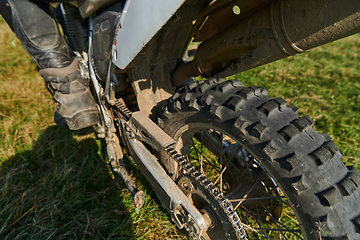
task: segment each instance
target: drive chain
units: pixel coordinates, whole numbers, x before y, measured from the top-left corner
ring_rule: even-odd
[[[240,218],[230,202],[222,193],[217,186],[214,185],[207,177],[202,174],[183,156],[179,154],[176,150],[170,146],[165,148],[165,150],[172,158],[172,159],[176,161],[184,172],[185,175],[188,174],[192,177],[208,190],[211,195],[219,204],[222,208],[236,232],[238,239],[246,239],[246,232]]]
[[[183,174],[188,174],[201,184],[204,188],[208,190],[210,194],[219,204],[224,212],[227,216],[229,220],[236,232],[238,239],[242,239],[247,240],[246,232],[239,216],[233,208],[233,206],[229,200],[225,197],[218,187],[213,184],[209,179],[198,171],[185,157],[181,155],[172,147],[168,145],[164,150],[172,159],[178,163],[185,173]],[[117,107],[127,118],[131,117],[132,113],[129,109],[116,99],[115,103]],[[191,237],[196,235],[186,223],[185,228],[189,233]]]

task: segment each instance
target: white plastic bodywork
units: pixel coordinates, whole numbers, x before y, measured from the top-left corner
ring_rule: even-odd
[[[181,6],[185,0],[127,0],[117,27],[114,44],[112,50],[112,62],[121,69],[125,69],[128,65],[157,32],[177,10]]]

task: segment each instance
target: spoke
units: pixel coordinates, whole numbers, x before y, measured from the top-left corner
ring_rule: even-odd
[[[284,205],[291,206],[276,185],[265,169],[258,163],[254,157],[238,144],[234,145],[232,141],[228,142],[227,137],[223,133],[208,129],[197,131],[196,138],[195,135],[189,143],[194,150],[192,156],[189,156],[192,162],[196,161],[202,174],[211,174],[214,184],[218,185],[221,192],[229,190],[231,188],[228,182],[223,180],[228,178],[228,174],[224,175],[226,171],[229,175],[230,180],[237,175],[241,177],[235,177],[242,181],[247,180],[248,184],[246,188],[246,192],[242,198],[228,200],[236,205],[234,209],[241,215],[241,219],[246,220],[249,225],[243,224],[247,231],[252,232],[266,239],[280,238],[286,240],[293,236],[302,239],[298,221],[284,212],[287,219],[286,224],[288,221],[296,223],[298,229],[294,230],[280,222],[281,218],[277,218],[277,214],[273,215],[271,210],[275,205],[275,211],[279,206],[281,210]],[[241,158],[236,161],[245,161],[246,167],[245,167],[234,160],[237,153]],[[245,202],[254,202],[250,205],[244,205]],[[235,149],[231,157],[227,156]],[[265,204],[261,201],[270,200]],[[228,146],[232,147],[226,152]],[[251,206],[255,205],[257,211]],[[242,210],[237,210],[240,206]],[[271,221],[267,224],[267,220]],[[264,224],[260,223],[264,220]],[[253,203],[257,201],[260,203]]]
[[[234,158],[239,149],[239,146],[238,148],[232,156],[226,165],[221,172],[219,176],[214,183],[215,184],[217,183],[220,178],[227,168]]]
[[[217,145],[216,147],[213,143],[211,138],[208,138],[204,133],[204,137],[207,138],[209,143],[219,152],[223,151],[221,150],[223,149],[219,149]],[[207,133],[212,135],[212,133],[209,132]],[[213,136],[216,137],[217,139],[217,136]]]
[[[248,213],[248,215],[249,215],[254,218],[256,218],[255,215],[256,217],[255,213],[252,212],[246,208],[247,207],[242,206],[242,210]]]
[[[258,232],[256,228],[252,228],[252,227],[246,224],[245,225],[242,221],[242,226],[243,224],[244,228],[252,231],[255,232],[260,235],[268,239],[275,240],[267,236],[262,233]]]
[[[239,172],[240,176],[239,179],[243,176],[246,170],[245,168],[245,171],[241,171],[238,167],[239,166],[235,166],[234,163],[231,163],[231,164],[234,168],[235,169]]]
[[[279,221],[278,223],[278,220],[272,216],[272,215],[264,205],[261,201],[260,202],[264,208],[267,212],[268,214],[274,222],[274,223],[279,230],[280,228],[278,224],[279,223],[282,225]],[[280,231],[281,235],[287,240],[289,239],[285,236],[283,231]]]
[[[261,227],[260,213],[259,212],[258,205],[256,205],[257,214],[258,218],[257,217],[256,221],[259,227]],[[262,233],[262,236],[264,236],[269,239],[273,239],[271,238],[265,234],[264,230],[262,229],[260,229]]]
[[[278,228],[277,232],[278,231],[281,231],[281,234],[287,239],[284,235],[283,233],[284,231],[294,233],[294,235],[299,238],[302,239],[301,237],[295,234],[297,231],[297,233],[301,233],[301,231],[299,230],[294,230],[290,229],[286,226],[280,222],[275,218],[272,215],[268,210],[264,204],[260,201],[261,204],[265,210],[274,222],[275,224]],[[280,224],[281,226],[285,228],[286,229],[279,229],[281,228],[277,225]],[[275,229],[274,231],[276,231]]]
[[[219,174],[219,169],[218,168],[220,167],[213,165],[215,164],[210,163],[209,160],[206,159],[206,157],[204,157],[205,160],[203,164],[205,165],[205,164],[210,166],[213,167]],[[199,160],[194,158],[193,158],[189,157],[193,160]]]
[[[260,177],[255,183],[248,191],[244,196],[245,199],[246,199],[248,195],[255,187],[260,181],[262,178],[266,173],[266,171],[264,171],[261,175]],[[235,210],[246,200],[242,200],[244,201],[240,201],[236,206],[234,209]]]
[[[220,170],[222,170],[223,164],[223,156],[224,150],[223,152],[221,148],[220,155]],[[222,176],[223,176],[220,172],[219,178],[220,176],[220,192],[223,192],[222,186],[223,180]],[[223,140],[223,134],[221,134],[221,138],[219,144],[219,145],[221,144],[222,146]]]
[[[215,185],[219,180],[223,179],[222,178],[222,176],[224,172],[227,168],[230,162],[227,163],[227,164],[222,170],[218,177],[214,182]],[[220,185],[221,183],[222,181],[220,181]]]
[[[280,231],[284,232],[297,233],[301,233],[301,230],[297,230],[285,229],[281,229],[277,228],[279,229],[269,228],[253,228],[257,230],[273,231]],[[299,236],[295,234],[294,235],[303,240],[304,239]]]
[[[210,162],[207,158],[207,157],[203,155],[205,160],[206,160],[207,164],[213,167],[214,167],[214,168],[218,173],[221,172],[217,169],[220,167],[214,165],[211,163]],[[199,151],[196,147],[194,143],[192,141],[192,144],[191,144],[193,148],[194,148],[197,153],[201,153]],[[199,160],[199,158],[195,159],[198,160]]]
[[[281,199],[283,198],[287,198],[284,196],[276,196],[273,194],[273,190],[271,187],[270,191],[271,189],[271,192],[264,191],[262,192],[270,197],[266,197],[270,199],[272,198],[276,198],[282,203],[290,207],[291,207],[289,203]],[[239,199],[239,201],[243,200],[247,200],[246,201],[250,199],[253,199],[251,198],[245,198],[247,199],[242,198],[244,199]],[[237,200],[233,200],[234,202]],[[266,171],[265,169],[262,170]],[[276,188],[278,187],[276,186],[275,186]],[[232,201],[231,199],[230,201]]]
[[[240,211],[241,214],[246,220],[250,218],[248,217],[251,217],[251,215],[250,211],[245,211]],[[245,217],[243,213],[245,212],[246,214],[246,215]]]
[[[272,219],[273,220],[275,225],[277,225],[278,229],[268,228],[262,228],[260,224],[259,223],[259,219],[255,217],[255,215],[256,214],[252,214],[252,212],[243,207],[241,208],[245,211],[240,211],[243,212],[247,212],[247,216],[249,214],[253,216],[260,227],[261,228],[253,228],[258,230],[273,231],[282,231],[281,234],[284,235],[282,232],[289,232],[296,236],[297,238],[302,239],[297,233],[301,233],[301,231],[299,230],[294,230],[290,229],[286,226],[280,222],[275,218],[272,215],[264,205],[261,201],[260,202],[267,213]],[[254,200],[273,199],[279,199],[283,202],[281,199],[281,198],[285,198],[285,196],[273,196],[273,194],[271,198],[262,197],[260,198],[251,198],[245,199],[247,201],[250,200]],[[232,199],[231,202],[240,201],[244,199]],[[292,221],[298,224],[298,222],[293,218],[289,217]],[[259,217],[259,214],[258,205],[256,205],[257,213]],[[281,229],[278,224],[279,224],[285,229]],[[287,239],[285,235],[284,237],[286,239]]]
[[[282,229],[266,228],[262,228],[260,222],[259,224],[260,219],[259,219],[247,209],[243,207],[242,208],[243,210],[252,216],[256,221],[259,226],[259,227],[255,228],[257,227],[253,228],[253,229],[264,232],[261,235],[269,239],[274,239],[272,238],[267,236],[264,231],[280,231],[293,233],[296,236],[301,239],[304,239],[294,233],[297,233],[301,233],[301,231],[299,230],[292,230],[288,228],[286,229]],[[258,205],[256,205],[257,212],[257,216],[261,215],[260,214],[258,209]],[[281,224],[280,221],[279,223]]]
[[[219,173],[219,168],[218,170],[219,167],[214,165],[207,160],[206,157],[204,157],[206,161],[205,162],[207,163],[203,163],[210,166],[214,168],[217,173]],[[198,160],[198,159],[190,157],[190,159],[194,160]]]
[[[234,199],[228,200],[231,202],[235,202],[242,201],[246,200],[247,201],[264,200],[269,199],[276,199],[287,198],[284,196],[276,196],[272,195],[272,197],[266,197],[250,198]]]
[[[198,151],[196,151],[197,149],[198,150],[195,145],[194,140],[195,139],[192,139],[191,144],[195,150],[195,151],[196,155],[196,159],[199,160]]]
[[[250,162],[249,162],[247,166],[243,172],[240,173],[242,173],[240,177],[238,178],[241,179],[244,175],[248,170],[249,170],[250,166],[254,159],[253,157]],[[238,167],[233,166],[236,168]]]
[[[262,192],[270,197],[266,197],[269,199],[273,199],[271,198],[277,199],[282,203],[290,207],[291,207],[289,203],[281,199],[286,198],[285,196],[278,196],[274,195],[269,192],[264,191]],[[247,198],[246,200],[250,199],[251,198]]]
[[[203,165],[203,138],[204,134],[202,129],[201,132],[201,153],[200,157],[201,155],[200,162],[200,173],[204,174]]]

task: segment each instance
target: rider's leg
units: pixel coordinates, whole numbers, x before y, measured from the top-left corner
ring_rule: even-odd
[[[75,130],[87,127],[97,123],[99,119],[98,113],[95,102],[88,87],[89,82],[81,77],[78,67],[78,63],[59,30],[56,22],[53,17],[49,4],[34,2],[27,0],[0,0],[0,13],[8,23],[16,35],[22,43],[25,49],[34,60],[40,69],[39,72],[48,84],[48,88],[52,94],[54,99],[58,106],[54,116],[54,120],[58,125],[63,126],[67,125],[70,129]]]

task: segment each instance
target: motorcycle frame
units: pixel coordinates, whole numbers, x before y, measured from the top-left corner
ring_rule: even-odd
[[[152,30],[155,34],[139,52],[135,57],[131,56],[125,56],[133,60],[121,71],[128,75],[136,96],[138,107],[146,116],[156,116],[158,111],[164,107],[167,99],[174,95],[174,89],[171,85],[171,78],[173,71],[183,63],[182,59],[191,41],[201,41],[196,51],[193,62],[194,66],[203,77],[225,77],[283,58],[301,53],[320,45],[360,32],[360,2],[356,0],[324,0],[316,1],[308,0],[301,2],[294,0],[261,0],[257,1],[247,0],[243,1],[235,0],[188,0],[183,2],[177,10],[160,29]],[[108,101],[112,104],[114,94],[110,94],[111,77],[114,65],[110,66],[105,91]],[[116,42],[120,41],[116,34],[114,41],[113,54],[115,49],[122,50],[117,48]],[[234,12],[235,5],[241,9],[241,14]],[[146,43],[146,38],[141,42]],[[120,29],[121,18],[118,29]],[[340,10],[338,6],[343,6]],[[317,19],[321,17],[321,21]]]
[[[157,115],[158,110],[164,107],[167,99],[171,97],[175,92],[171,84],[171,77],[174,70],[183,63],[182,59],[192,39],[202,41],[195,56],[194,64],[199,73],[204,76],[225,76],[264,64],[290,55],[294,55],[325,43],[334,40],[330,35],[335,32],[337,39],[359,32],[360,20],[360,6],[355,0],[351,0],[358,8],[340,12],[343,20],[340,27],[354,25],[347,30],[339,33],[339,27],[328,28],[329,22],[338,23],[337,15],[331,9],[329,18],[317,27],[321,31],[326,28],[327,34],[318,33],[318,41],[312,41],[314,37],[302,32],[294,38],[290,32],[276,29],[274,22],[278,20],[274,18],[275,9],[280,9],[278,14],[284,23],[284,0],[277,1],[263,0],[259,1],[255,4],[251,4],[252,1],[211,0],[188,0],[183,3],[161,28],[155,30],[154,34],[135,56],[125,56],[131,60],[124,69],[120,69],[122,73],[127,75],[135,92],[138,106],[140,111],[126,118],[122,118],[117,130],[114,123],[115,118],[107,108],[104,99],[109,105],[116,106],[115,87],[116,81],[112,77],[116,67],[115,49],[118,40],[115,36],[112,60],[109,67],[104,90],[96,77],[93,68],[89,49],[89,70],[95,92],[102,121],[102,131],[108,147],[108,155],[110,162],[122,160],[122,153],[119,147],[119,140],[115,132],[119,130],[138,166],[153,187],[163,206],[167,209],[176,225],[181,228],[191,224],[197,239],[208,226],[205,220],[198,210],[194,208],[182,192],[167,174],[171,166],[167,163],[159,164],[146,146],[149,146],[158,153],[175,142],[149,118]],[[255,22],[254,26],[259,29],[263,28],[270,29],[269,42],[258,41],[251,46],[246,42],[238,40],[253,37],[253,32],[249,31],[241,32],[245,25],[262,15],[267,16],[265,12],[270,15],[270,21],[262,23]],[[241,5],[241,9],[246,10],[245,14],[239,17],[235,12],[233,17],[234,22],[221,18],[228,12],[233,10],[235,5]],[[92,25],[90,16],[89,27],[90,25],[89,48],[92,49]],[[259,51],[265,54],[275,53],[269,58],[264,61]],[[245,67],[241,61],[246,61],[251,58],[250,67]],[[177,216],[184,215],[187,219],[185,224]],[[213,26],[216,21],[222,23],[223,27]],[[214,56],[222,56],[220,63]],[[311,20],[315,19],[316,14],[312,14]],[[290,41],[290,36],[298,41]],[[290,5],[297,1],[289,0]],[[256,13],[257,8],[263,9]],[[227,44],[220,44],[223,40]],[[256,53],[255,58],[250,55]],[[118,29],[122,26],[120,21]],[[236,60],[236,64],[231,64]]]
[[[98,134],[105,139],[107,146],[108,159],[114,171],[120,173],[123,178],[127,181],[127,186],[134,196],[134,202],[136,207],[141,207],[144,201],[144,197],[142,191],[138,191],[135,185],[129,176],[124,166],[122,159],[123,155],[116,132],[118,132],[127,145],[127,147],[140,170],[146,177],[154,189],[163,206],[168,212],[179,229],[185,228],[190,228],[194,238],[199,239],[203,232],[209,227],[208,224],[200,212],[193,206],[189,200],[174,182],[144,144],[145,142],[153,149],[159,152],[173,144],[175,142],[171,138],[148,117],[151,109],[160,102],[165,101],[174,91],[170,84],[170,78],[171,72],[176,65],[169,68],[169,62],[173,63],[173,60],[163,63],[155,64],[155,71],[151,71],[144,63],[138,64],[133,61],[130,64],[124,71],[129,77],[137,95],[137,100],[140,107],[140,111],[133,114],[128,118],[120,117],[116,118],[106,105],[115,105],[116,103],[114,86],[116,82],[112,77],[116,67],[112,62],[109,65],[105,88],[97,78],[92,63],[92,16],[89,19],[89,69],[91,81],[93,86],[101,119],[101,126],[98,126]],[[158,47],[158,43],[153,46],[159,33],[148,44],[154,53],[154,48]],[[185,50],[179,48],[178,47],[177,51],[171,52],[175,57]],[[165,57],[170,52],[163,50],[161,55],[155,56],[158,58]],[[141,96],[146,96],[153,100],[148,104]],[[155,76],[162,71],[166,73],[156,80]],[[151,55],[146,56],[151,56],[140,60],[148,62],[152,59]],[[143,82],[152,84],[147,88],[144,88]],[[120,120],[117,128],[115,125],[115,119]],[[154,91],[150,86],[156,87],[158,91]],[[145,47],[142,51],[147,51],[148,47]],[[139,61],[137,57],[133,60]],[[141,51],[138,56],[142,56]]]
[[[150,116],[155,106],[162,107],[166,99],[173,95],[174,91],[171,85],[171,75],[176,68],[182,64],[182,59],[190,41],[201,42],[197,49],[192,63],[197,72],[204,77],[225,77],[290,56],[296,55],[310,49],[360,32],[360,2],[356,0],[324,0],[316,1],[308,0],[300,2],[295,0],[212,0],[187,0],[182,3],[175,13],[166,22],[161,28],[150,30],[155,35],[149,40],[145,38],[141,40],[142,47],[136,55],[126,55],[123,59],[132,59],[123,70],[129,76],[138,101],[139,109]],[[115,37],[113,52],[115,48],[121,54],[121,47],[116,46],[123,38]],[[117,30],[121,32],[121,21]],[[150,16],[148,21],[155,21]],[[118,65],[114,58],[113,53],[113,62]],[[134,36],[138,30],[135,27]],[[135,39],[131,35],[129,39]]]

